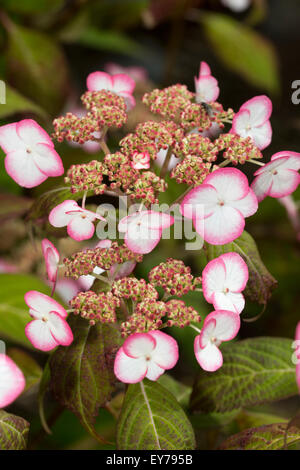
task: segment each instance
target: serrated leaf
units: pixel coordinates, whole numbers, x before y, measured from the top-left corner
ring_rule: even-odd
[[[232,242],[224,245],[206,245],[208,259],[211,260],[219,256],[224,253],[235,252],[242,256],[247,264],[249,272],[249,279],[244,294],[252,300],[265,305],[270,297],[272,292],[277,285],[277,282],[264,265],[262,261],[255,242],[251,235],[244,230],[243,234]]]
[[[29,354],[22,350],[17,348],[9,348],[7,352],[8,356],[15,362],[22,371],[25,377],[26,383],[26,391],[38,384],[41,378],[42,374],[42,370],[38,363],[32,358]]]
[[[125,398],[117,429],[117,445],[119,450],[186,450],[195,448],[195,439],[192,427],[185,414],[173,395],[166,389],[157,383],[145,379],[144,381],[133,385],[129,385]]]
[[[187,407],[191,393],[192,389],[191,387],[184,384],[176,380],[171,376],[166,373],[159,378],[157,382],[168,390],[173,394],[180,405],[184,407]]]
[[[287,427],[286,423],[278,423],[259,427],[247,429],[226,439],[220,446],[220,450],[284,450],[285,436]],[[287,447],[293,446],[299,444],[300,446],[300,430],[297,428],[290,428],[287,432]]]
[[[3,410],[0,410],[0,450],[25,450],[27,446],[28,435],[30,426],[28,422],[22,418],[8,413]]]
[[[29,315],[29,310],[24,300],[25,293],[30,290],[35,290],[50,295],[51,289],[36,277],[32,275],[10,274],[0,274],[0,338],[6,338],[17,343],[24,345],[28,348],[34,348],[24,334],[25,327],[31,319]]]
[[[115,354],[119,346],[120,334],[114,326],[97,323],[95,326],[91,326],[87,320],[71,315],[69,322],[74,335],[74,342],[69,347],[59,347],[50,358],[51,384],[52,392],[59,403],[77,415],[83,425],[91,435],[101,442],[104,442],[97,434],[93,425],[99,410],[110,398],[115,388],[115,377],[113,373],[113,363]]]
[[[8,34],[8,46],[6,51],[6,55],[9,78],[12,85],[25,95],[46,109],[50,114],[54,114],[58,112],[64,102],[68,89],[68,73],[64,55],[59,45],[50,37],[43,33],[20,26],[13,23],[7,17],[5,24]]]
[[[201,371],[195,383],[191,398],[191,410],[204,413],[219,412],[223,413],[237,409],[275,401],[298,394],[298,390],[295,375],[295,367],[292,361],[292,340],[282,338],[260,337],[224,344],[222,350],[224,362],[222,367],[217,371],[213,373]]]
[[[29,99],[25,97],[16,90],[6,84],[6,104],[1,104],[0,109],[0,118],[5,118],[14,114],[28,112],[33,113],[40,116],[45,119],[47,118],[47,113],[39,106],[35,103]]]
[[[205,34],[208,40],[211,44],[215,52],[219,57],[229,68],[243,76],[249,83],[267,90],[272,93],[278,93],[279,89],[279,77],[276,52],[271,42],[249,27],[227,15],[212,13],[207,13],[201,16],[201,21],[203,25]]]

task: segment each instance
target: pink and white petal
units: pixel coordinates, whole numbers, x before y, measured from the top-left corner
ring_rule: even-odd
[[[77,203],[73,200],[65,200],[65,201],[52,209],[49,215],[49,222],[55,227],[63,227],[67,225],[71,221],[74,216],[74,214],[69,214],[69,212],[76,211],[80,210],[80,209]]]
[[[42,318],[43,315],[47,315],[50,311],[54,311],[58,313],[61,317],[66,318],[67,314],[66,310],[54,299],[44,294],[34,290],[26,292],[24,299],[28,307],[33,311],[37,312],[38,318]]]
[[[17,150],[7,154],[5,160],[5,167],[6,171],[13,180],[21,186],[27,188],[31,188],[39,185],[49,177],[43,173],[36,165],[33,157],[28,155],[25,150]]]
[[[53,282],[55,282],[57,275],[59,259],[59,254],[57,250],[53,244],[47,239],[42,240],[42,249],[45,260],[48,279]]]
[[[79,278],[78,282],[74,280],[70,279],[59,279],[56,284],[56,292],[65,303],[69,303],[82,289],[79,282],[80,278]]]
[[[196,83],[196,101],[199,102],[213,102],[217,100],[218,96],[219,96],[220,90],[218,86],[218,82],[214,77],[210,76],[202,76]]]
[[[118,95],[124,98],[127,107],[127,111],[128,111],[134,108],[136,103],[135,98],[129,93],[123,92],[118,93]]]
[[[300,177],[299,173],[293,170],[280,169],[276,175],[273,175],[272,184],[269,190],[269,197],[280,198],[286,196],[294,192],[297,188],[300,183]]]
[[[152,381],[156,381],[165,371],[165,369],[161,367],[153,361],[152,360],[147,362],[147,369],[146,378]]]
[[[226,276],[226,286],[230,291],[235,292],[240,292],[245,289],[249,276],[248,267],[244,260],[238,253],[233,252],[229,252],[224,254],[219,257],[223,262],[225,266]]]
[[[81,275],[78,280],[80,284],[80,285],[85,291],[90,290],[90,289],[93,285],[95,281],[95,277],[92,275]]]
[[[105,240],[100,240],[95,246],[95,248],[110,248],[112,244],[112,241],[109,239],[103,239]]]
[[[235,313],[231,311],[225,310],[217,310],[208,315],[216,320],[216,324],[214,334],[217,339],[221,341],[228,341],[233,339],[237,335],[240,328],[240,316]]]
[[[116,376],[121,382],[128,383],[137,383],[141,381],[145,378],[147,371],[147,363],[144,357],[140,358],[133,358],[126,355],[122,346],[117,352],[114,364],[114,372]]]
[[[251,118],[251,125],[259,126],[265,123],[270,117],[272,113],[272,103],[270,99],[265,95],[261,95],[253,98],[247,101],[241,106],[240,110],[249,110]]]
[[[70,345],[73,341],[73,334],[71,329],[66,320],[56,313],[52,311],[49,315],[49,319],[48,321],[50,328],[51,333],[57,343],[61,345],[66,346]]]
[[[273,178],[271,173],[270,172],[266,172],[257,176],[254,180],[251,185],[251,188],[255,194],[257,198],[258,202],[261,202],[268,194],[272,186]]]
[[[104,89],[107,90],[113,91],[113,86],[112,77],[108,74],[104,72],[99,71],[95,71],[97,72],[90,73],[87,78],[87,89],[90,91],[99,91]]]
[[[156,338],[151,335],[147,333],[134,333],[127,338],[122,346],[125,354],[130,357],[134,358],[138,358],[142,356],[152,355],[153,352],[156,346]]]
[[[80,241],[90,239],[94,235],[95,227],[92,221],[87,218],[83,218],[80,214],[79,216],[72,218],[70,222],[68,224],[67,229],[68,235],[72,238],[77,241]]]
[[[229,204],[240,212],[244,217],[248,217],[252,215],[257,211],[258,207],[258,200],[253,190],[250,188],[247,195],[243,198],[239,200],[233,201]]]
[[[135,253],[144,254],[150,253],[157,245],[161,238],[162,234],[162,230],[149,229],[141,225],[139,226],[132,224],[129,227],[124,240],[126,245],[129,249]]]
[[[131,224],[135,224],[134,225],[140,222],[141,217],[141,213],[140,212],[136,212],[128,216],[122,218],[119,222],[118,227],[118,231],[121,232],[127,232],[128,229]]]
[[[199,72],[199,77],[208,76],[206,75],[211,75],[211,71],[210,67],[205,61],[201,61],[200,63]]]
[[[269,146],[272,140],[272,128],[269,120],[262,125],[258,127],[254,127],[251,131],[251,136],[255,144],[260,150],[264,150],[267,146]]]
[[[141,221],[144,226],[149,228],[158,230],[159,229],[164,229],[170,227],[174,222],[174,218],[170,215],[166,213],[161,212],[149,211],[144,211],[142,212],[141,213]]]
[[[212,185],[207,184],[203,184],[200,186],[198,186],[190,191],[185,197],[182,202],[180,207],[180,211],[183,216],[188,218],[192,218],[203,219],[212,215],[217,205],[218,201],[218,194],[216,190]]]
[[[288,151],[282,151],[275,153],[271,158],[271,162],[280,158],[284,158],[286,159],[284,163],[283,164],[283,168],[285,168],[292,169],[298,171],[300,168],[300,153],[296,152]]]
[[[240,293],[230,292],[225,293],[221,292],[216,292],[213,296],[213,305],[216,310],[228,310],[240,314],[245,306],[245,300],[243,294]]]
[[[26,325],[25,330],[25,334],[28,339],[35,348],[46,352],[51,350],[55,348],[59,343],[55,339],[51,333],[50,329],[49,322],[41,320],[34,320]]]
[[[226,270],[225,265],[220,256],[217,258],[212,260],[207,264],[202,272],[202,280],[203,294],[207,302],[212,303],[213,297],[214,292],[219,292],[223,291],[226,277]]]
[[[175,339],[168,335],[158,330],[153,331],[149,331],[147,335],[151,335],[156,341],[156,345],[154,350],[151,355],[152,360],[160,367],[164,369],[169,369],[173,368],[176,364],[178,360],[179,356],[178,345]]]
[[[16,127],[17,123],[12,123],[0,127],[0,145],[4,152],[8,153],[12,152],[16,150],[25,150],[24,145],[24,144],[17,134]]]
[[[117,264],[113,265],[109,272],[110,276],[114,278],[114,280],[118,280],[124,277],[126,277],[130,275],[134,270],[136,266],[136,262],[134,261],[127,261],[119,265]]]
[[[31,119],[25,119],[17,122],[16,129],[17,133],[20,138],[26,145],[30,146],[34,146],[38,143],[43,143],[48,145],[51,147],[55,147],[50,137],[44,129],[35,121]]]
[[[196,231],[209,243],[215,245],[221,245],[229,243],[239,237],[244,230],[245,222],[244,218],[239,211],[229,206],[220,206],[211,216],[202,221],[193,220]]]
[[[232,127],[231,132],[239,135],[243,137],[245,137],[248,135],[246,130],[250,124],[250,112],[246,109],[242,110],[241,110],[237,113],[235,115],[232,122]]]
[[[41,143],[36,145],[32,155],[35,163],[38,168],[45,174],[52,177],[60,176],[64,173],[64,169],[62,161],[55,149],[46,144]]]
[[[119,94],[123,92],[131,94],[133,93],[135,86],[135,82],[129,75],[122,73],[118,74],[116,74],[111,77],[112,78],[112,82],[113,90],[115,93]]]
[[[13,362],[11,358],[4,354],[0,354],[0,409],[5,407],[9,405],[14,402],[17,398],[23,391],[25,387],[25,380],[24,376],[22,372],[17,365]]]
[[[216,321],[211,315],[213,314],[209,314],[206,318],[204,322],[202,330],[199,336],[199,345],[201,348],[205,348],[209,343],[211,339],[214,335],[214,333],[216,325]]]
[[[223,357],[221,351],[214,345],[210,343],[203,349],[199,348],[199,343],[195,340],[194,349],[196,358],[198,362],[202,369],[209,372],[213,372],[219,369],[223,364]]]
[[[217,191],[219,196],[227,202],[241,199],[247,195],[249,190],[249,184],[246,176],[239,170],[235,168],[221,168],[211,173],[205,178],[204,183],[205,185],[208,184],[213,186]]]

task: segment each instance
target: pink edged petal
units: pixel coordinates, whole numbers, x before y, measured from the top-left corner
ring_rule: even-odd
[[[300,153],[289,151],[283,151],[275,153],[271,158],[271,162],[280,158],[284,158],[286,159],[282,166],[285,168],[294,170],[298,171],[300,168]]]
[[[247,178],[241,171],[235,168],[221,168],[211,173],[205,178],[204,183],[205,185],[208,184],[213,186],[217,191],[219,196],[227,202],[236,200],[241,199],[247,195],[249,190],[249,186]]]
[[[231,206],[238,210],[239,210],[244,217],[248,217],[252,215],[257,211],[258,207],[258,200],[253,190],[249,188],[248,194],[243,198],[239,200],[231,202]]]
[[[178,360],[179,356],[178,345],[175,339],[168,335],[158,330],[153,331],[149,331],[148,335],[151,335],[156,341],[156,345],[154,350],[151,355],[151,357],[156,364],[160,367],[164,369],[169,369],[173,368],[176,364]]]
[[[211,339],[214,335],[214,333],[216,325],[216,320],[209,315],[208,315],[204,322],[204,324],[201,332],[199,336],[199,345],[201,348],[205,348],[209,343]]]
[[[80,214],[79,216],[73,218],[68,224],[67,229],[68,235],[72,238],[77,241],[80,241],[89,239],[93,236],[95,229],[93,222],[87,218],[82,218]]]
[[[300,177],[299,173],[293,170],[280,169],[276,175],[273,175],[272,184],[269,190],[268,194],[270,197],[279,198],[286,196],[294,192],[297,188],[300,183]]]
[[[226,286],[230,291],[235,292],[240,292],[245,289],[249,276],[248,267],[242,257],[237,253],[233,252],[229,252],[224,254],[219,257],[223,262],[225,266],[226,274]]]
[[[25,380],[24,376],[22,372],[19,368],[8,356],[4,354],[0,354],[0,409],[5,407],[9,405],[16,400],[18,396],[22,393],[25,387]]]
[[[216,310],[228,310],[240,314],[245,306],[245,300],[243,294],[239,293],[230,292],[226,293],[220,292],[216,292],[213,296],[213,305]]]
[[[26,303],[33,313],[36,312],[38,316],[36,317],[41,319],[43,315],[47,314],[51,311],[55,311],[63,318],[67,317],[67,313],[65,309],[56,301],[52,298],[44,294],[37,291],[32,290],[27,292],[24,297]]]
[[[199,72],[199,77],[208,76],[206,75],[211,75],[211,70],[209,66],[205,61],[201,61],[200,63]]]
[[[239,135],[243,137],[247,137],[248,135],[247,131],[246,130],[250,124],[250,112],[246,109],[242,110],[241,110],[237,113],[235,115],[232,122],[232,127],[231,132]]]
[[[114,278],[114,280],[118,280],[124,277],[126,277],[130,275],[134,270],[136,266],[136,262],[132,261],[127,261],[119,265],[113,265],[109,272],[110,276]]]
[[[129,227],[124,239],[126,245],[132,252],[142,254],[146,254],[151,252],[156,246],[159,242],[161,238],[162,234],[162,230],[149,229],[141,225],[137,226],[132,223]]]
[[[124,343],[123,346],[124,353],[132,358],[137,358],[148,355],[152,354],[156,346],[156,339],[148,333],[134,333],[127,338]]]
[[[203,76],[205,77],[201,77],[195,82],[196,88],[196,101],[199,102],[212,102],[216,101],[219,95],[220,91],[219,87],[218,86],[218,82],[214,77],[210,76]]]
[[[71,279],[59,279],[56,284],[56,292],[65,303],[68,303],[83,289],[80,287],[80,283],[75,281]]]
[[[59,262],[59,255],[58,251],[52,243],[47,239],[43,239],[42,242],[42,250],[46,265],[48,279],[53,282],[55,282],[57,275],[58,268],[57,266]]]
[[[60,176],[64,173],[64,169],[61,158],[55,150],[55,149],[46,144],[41,143],[36,145],[33,154],[33,158],[36,165],[39,169],[41,171],[48,176],[55,177]]]
[[[132,358],[126,355],[122,346],[117,352],[114,364],[114,372],[116,376],[121,382],[128,383],[137,383],[141,381],[145,378],[147,371],[147,363],[145,358]]]
[[[223,310],[217,310],[212,312],[205,318],[205,324],[209,317],[215,319],[216,323],[214,334],[217,339],[221,341],[228,341],[233,339],[237,335],[240,328],[240,316],[235,313],[231,311]]]
[[[81,275],[78,280],[81,286],[85,291],[90,290],[95,281],[95,277],[91,275]]]
[[[74,213],[73,215],[68,213],[69,212],[81,210],[77,203],[73,200],[65,200],[65,201],[52,209],[49,215],[49,222],[55,227],[63,227],[67,225],[71,221],[74,216]]]
[[[174,222],[174,218],[170,215],[166,213],[151,211],[145,211],[141,212],[141,222],[144,226],[149,228],[158,230],[159,229],[164,229],[170,227]]]
[[[152,381],[156,381],[165,371],[165,369],[159,366],[159,365],[152,361],[150,361],[149,360],[147,369],[146,378],[147,378]]]
[[[262,125],[258,127],[254,127],[249,134],[252,138],[255,144],[260,150],[264,150],[267,146],[269,146],[272,140],[272,128],[269,120]]]
[[[97,71],[88,75],[87,80],[87,89],[90,91],[99,91],[103,89],[113,91],[113,88],[112,77],[105,72]]]
[[[127,232],[128,229],[131,224],[136,224],[140,222],[141,214],[140,212],[136,212],[128,216],[122,218],[119,222],[118,227],[118,231],[121,232]]]
[[[103,239],[105,240],[100,240],[95,246],[95,248],[110,248],[112,244],[112,241],[109,239]]]
[[[267,172],[265,172],[255,178],[251,185],[251,188],[255,194],[257,198],[258,202],[261,202],[268,194],[272,185],[272,181],[273,179],[271,173]]]
[[[52,311],[49,315],[49,319],[48,321],[50,328],[51,333],[57,343],[61,345],[66,346],[70,345],[73,341],[73,334],[71,329],[66,320],[56,313]]]
[[[220,206],[211,216],[203,220],[199,220],[193,219],[193,223],[196,231],[204,240],[213,245],[221,245],[229,243],[237,238],[242,234],[246,222],[240,212],[233,208],[228,206]]]
[[[132,94],[134,90],[135,86],[135,82],[130,76],[126,74],[120,73],[121,74],[116,74],[111,77],[112,79],[113,92],[120,94],[122,92]]]
[[[13,180],[21,186],[27,188],[31,188],[39,185],[49,177],[42,172],[41,172],[39,168],[37,167],[32,154],[28,155],[25,150],[17,150],[7,154],[5,160],[5,167],[6,171]]]
[[[207,217],[211,215],[214,211],[218,202],[218,195],[216,189],[212,186],[208,184],[203,184],[200,186],[198,186],[190,191],[185,197],[182,202],[180,207],[180,211],[183,216],[189,218],[193,218],[202,219]]]
[[[50,137],[47,133],[42,127],[37,124],[37,122],[31,119],[24,119],[17,123],[16,130],[18,135],[26,145],[34,146],[38,143],[43,143],[48,145],[51,147],[55,147]]]
[[[55,339],[51,333],[50,328],[49,322],[41,320],[32,320],[25,328],[25,335],[35,348],[45,352],[54,349],[59,343]]]
[[[209,343],[203,350],[199,346],[199,342],[195,340],[194,347],[195,355],[198,362],[202,369],[209,372],[213,372],[219,369],[223,364],[223,357],[221,351],[214,345]]]
[[[0,127],[0,145],[3,150],[5,153],[9,153],[16,150],[25,150],[24,145],[24,144],[19,137],[16,131],[16,127],[17,123],[12,123]]]
[[[134,108],[136,104],[135,98],[129,93],[123,92],[119,92],[118,95],[124,98],[127,107],[127,111],[128,111]]]
[[[212,303],[214,291],[215,292],[223,291],[226,277],[226,272],[225,265],[220,256],[219,258],[214,259],[208,263],[202,272],[202,280],[203,294],[208,303]]]
[[[272,113],[272,103],[270,99],[265,95],[261,95],[253,98],[247,101],[242,105],[240,109],[243,110],[247,109],[250,113],[251,117],[251,123],[256,126],[264,124],[270,117]]]

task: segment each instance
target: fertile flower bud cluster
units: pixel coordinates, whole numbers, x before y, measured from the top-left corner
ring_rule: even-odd
[[[176,156],[182,158],[193,155],[194,156],[201,157],[201,159],[211,163],[216,161],[218,154],[218,148],[213,144],[209,138],[201,136],[200,134],[192,133],[186,136],[181,140],[180,140],[176,146],[175,151]]]
[[[97,195],[102,194],[106,188],[106,184],[103,183],[103,177],[107,172],[105,166],[100,161],[94,160],[88,163],[82,164],[72,165],[67,172],[67,176],[65,178],[65,183],[70,184],[72,193],[76,193],[82,191],[86,191],[91,190]]]
[[[182,300],[172,299],[166,303],[168,311],[168,319],[167,324],[169,327],[173,326],[177,326],[182,328],[189,325],[191,321],[192,322],[200,322],[201,318],[197,311],[193,307],[187,306]]]
[[[233,165],[242,164],[249,160],[260,159],[262,158],[262,154],[258,147],[254,144],[251,137],[242,137],[235,134],[228,133],[226,134],[221,134],[219,138],[215,140],[214,145],[217,147],[218,151],[223,151],[223,155],[224,159],[230,160]]]
[[[175,295],[180,297],[185,294],[194,289],[199,283],[199,279],[192,276],[190,267],[185,266],[184,261],[168,258],[165,263],[161,263],[152,269],[149,274],[149,280],[153,285],[162,287],[168,295]]]
[[[82,101],[87,110],[89,110],[93,117],[100,127],[109,126],[121,127],[127,122],[126,105],[124,98],[108,90],[101,90],[99,91],[88,91],[83,94],[81,98]]]
[[[100,247],[92,249],[88,249],[76,253],[67,258],[64,259],[65,271],[65,276],[77,279],[83,275],[91,274],[96,266],[108,271],[114,264],[121,264],[127,261],[131,261],[142,262],[143,257],[129,250],[125,244],[119,246],[117,242],[113,242],[109,248],[102,248]]]
[[[191,99],[193,98],[194,94],[189,91],[185,85],[177,84],[161,90],[155,89],[149,93],[146,93],[143,98],[143,103],[148,106],[153,113],[158,114],[163,117],[168,119],[172,119],[178,118],[181,111],[189,104]]]
[[[165,121],[167,120],[159,122],[149,121],[139,124],[136,128],[136,135],[143,141],[152,141],[156,143],[157,152],[162,149],[166,149],[171,146],[172,148],[176,143],[181,141],[184,135],[183,130],[177,126],[177,124],[172,121]]]
[[[202,132],[209,129],[211,127],[212,121],[208,113],[206,108],[202,104],[194,103],[189,103],[182,111],[180,114],[180,121],[183,128],[187,131],[197,128],[198,132]]]
[[[162,319],[167,313],[167,307],[165,303],[160,301],[156,301],[151,299],[152,300],[146,300],[138,304],[134,312],[126,321],[121,324],[121,333],[122,337],[126,337],[133,333],[150,331],[160,329],[163,325]]]
[[[183,161],[179,162],[176,166],[172,171],[170,175],[172,179],[173,177],[179,183],[184,183],[188,184],[192,186],[197,186],[201,184],[210,172],[211,168],[211,163],[204,162],[201,157],[194,155],[190,155],[185,157]]]
[[[139,280],[133,277],[126,277],[116,281],[112,285],[112,293],[117,296],[124,299],[132,299],[133,301],[140,302],[146,299],[155,300],[158,298],[158,293],[152,284],[147,283],[143,278]]]
[[[54,133],[52,135],[58,142],[62,142],[64,140],[81,144],[83,144],[88,141],[96,140],[94,133],[100,131],[100,127],[96,121],[91,113],[87,113],[84,117],[79,117],[69,111],[65,116],[61,116],[53,120]]]
[[[81,292],[70,301],[70,305],[74,310],[74,315],[79,315],[83,318],[88,319],[91,325],[95,325],[96,322],[107,323],[115,323],[117,320],[116,314],[116,310],[120,305],[120,299],[116,297],[110,292],[104,293],[105,292],[96,293],[92,291],[88,291],[86,292]]]

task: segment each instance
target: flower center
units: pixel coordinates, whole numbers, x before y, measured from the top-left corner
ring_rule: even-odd
[[[218,205],[223,206],[224,206],[225,202],[222,200],[221,199],[218,203]]]
[[[46,323],[48,320],[48,318],[44,317],[43,316],[42,321]]]
[[[27,148],[26,151],[28,154],[32,153],[32,150],[29,148]]]
[[[273,175],[277,175],[278,173],[278,171],[277,170],[273,170],[272,174],[273,172]]]
[[[210,341],[212,342],[210,343],[216,343],[217,342],[217,338],[213,336]]]
[[[224,288],[224,292],[225,294],[229,292],[229,288],[225,287],[227,288]]]
[[[151,357],[149,356],[147,356],[145,357],[146,361],[150,361],[151,359]]]

